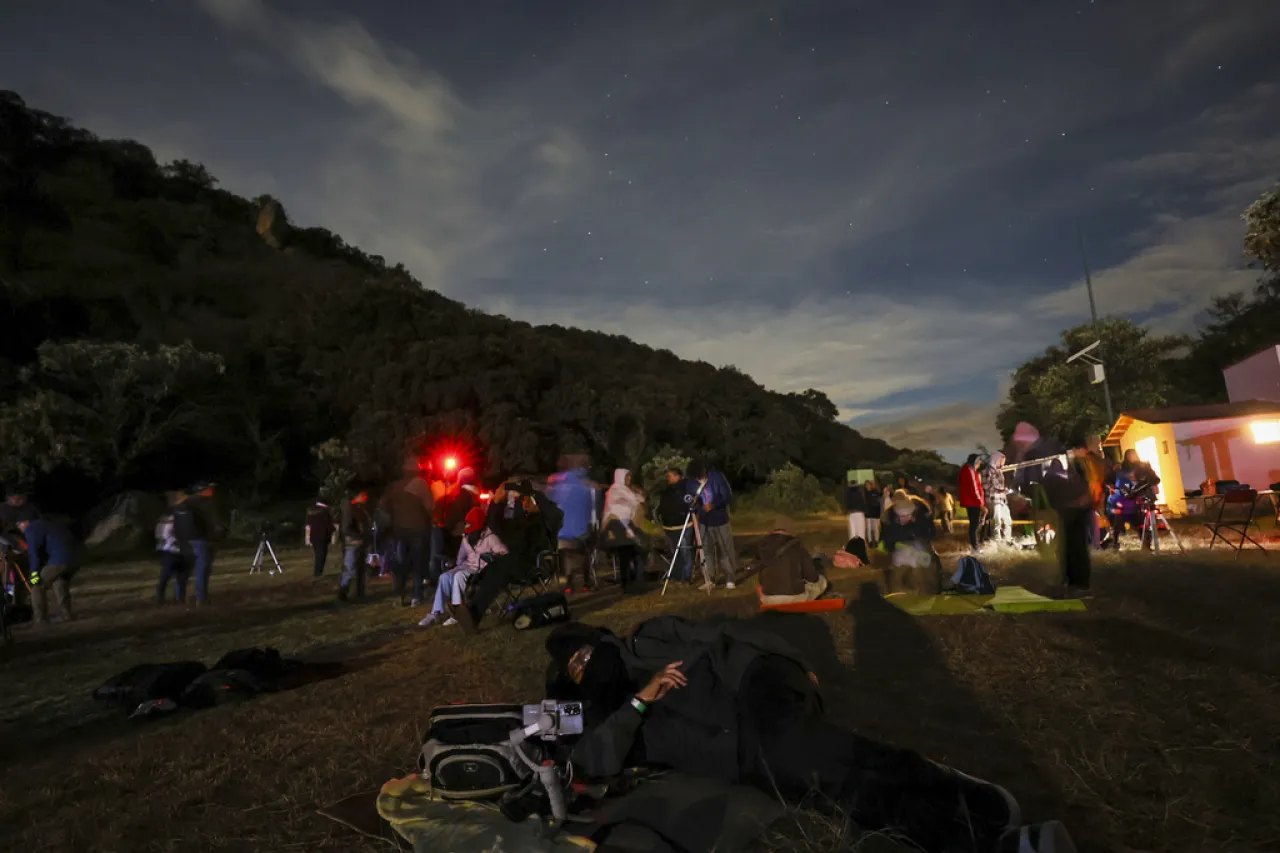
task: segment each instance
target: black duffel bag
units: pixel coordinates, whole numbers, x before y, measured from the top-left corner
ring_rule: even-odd
[[[553,591],[517,602],[512,608],[512,625],[518,630],[527,630],[570,620],[569,602],[563,592]]]

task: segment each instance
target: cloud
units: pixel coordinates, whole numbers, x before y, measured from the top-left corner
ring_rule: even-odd
[[[909,407],[904,410],[855,419],[851,425],[865,435],[882,439],[894,446],[936,450],[953,462],[961,461],[981,444],[991,450],[999,448],[1000,440],[995,425],[995,418],[999,407],[998,403],[978,403],[967,401],[957,401],[934,407]]]
[[[1064,76],[1062,66],[1010,54],[976,56],[959,40],[968,11],[950,10],[902,35],[927,61],[900,62],[871,24],[852,26],[848,50],[798,62],[777,48],[769,4],[738,4],[705,18],[675,5],[630,12],[622,22],[586,15],[581,31],[537,49],[546,59],[467,84],[438,71],[434,56],[408,52],[351,19],[284,15],[262,0],[200,0],[220,25],[333,100],[332,116],[308,156],[313,178],[284,195],[290,210],[412,270],[425,284],[478,308],[525,320],[606,330],[713,364],[732,364],[779,391],[822,388],[843,411],[871,417],[899,443],[945,449],[992,441],[994,404],[971,402],[930,409],[926,399],[955,399],[957,388],[1010,368],[1056,340],[1059,329],[1087,318],[1089,304],[1072,257],[1066,272],[1038,266],[1041,245],[1070,243],[1074,222],[1107,199],[1089,246],[1101,260],[1094,282],[1101,313],[1137,314],[1163,329],[1187,329],[1211,296],[1252,283],[1240,260],[1240,212],[1262,175],[1278,173],[1276,137],[1260,131],[1280,90],[1265,83],[1187,120],[1154,107],[1172,95],[1168,80],[1187,76],[1251,20],[1239,14],[1201,34],[1196,24],[1223,13],[1200,2],[1171,3],[1172,25],[1136,45],[1134,62],[1098,63]],[[1121,11],[1117,26],[1097,30],[1105,45],[1121,46],[1149,30],[1147,15]]]

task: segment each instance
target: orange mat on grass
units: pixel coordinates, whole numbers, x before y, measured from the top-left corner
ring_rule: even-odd
[[[843,598],[822,598],[809,601],[777,604],[764,604],[762,588],[757,586],[756,590],[760,603],[759,608],[763,611],[768,610],[772,611],[804,613],[827,612],[843,610],[847,601]]]

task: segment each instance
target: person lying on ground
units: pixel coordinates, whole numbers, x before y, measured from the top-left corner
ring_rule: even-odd
[[[779,518],[774,524],[774,529],[755,546],[757,563],[760,567],[759,578],[762,603],[768,605],[802,602],[815,600],[827,591],[828,581],[800,540],[790,532],[788,521]]]
[[[459,623],[454,613],[463,605],[466,588],[470,578],[479,572],[490,560],[508,552],[498,536],[485,526],[486,514],[480,507],[473,507],[466,517],[465,535],[458,552],[454,568],[444,572],[440,576],[431,612],[418,623],[420,627],[429,627],[444,618],[443,626],[451,626]]]
[[[668,769],[722,783],[750,785],[798,804],[816,794],[839,809],[863,831],[893,831],[927,853],[1066,853],[1075,849],[1060,822],[1024,828],[1017,802],[1004,788],[925,759],[918,754],[869,739],[826,719],[818,680],[798,652],[778,636],[739,622],[691,622],[672,615],[644,621],[623,638],[603,629],[572,622],[553,631],[545,644],[556,672],[556,699],[582,699],[587,705],[583,734],[572,748],[574,769],[587,778],[608,779],[632,767]]]

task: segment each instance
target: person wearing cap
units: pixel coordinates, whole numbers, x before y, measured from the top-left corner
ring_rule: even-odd
[[[465,520],[465,530],[454,567],[441,574],[431,612],[419,622],[419,627],[429,627],[447,616],[442,624],[447,627],[459,624],[458,619],[451,614],[462,607],[467,584],[470,578],[493,559],[508,552],[497,535],[486,526],[487,513],[477,505],[469,511]]]
[[[867,738],[826,718],[820,683],[801,654],[783,639],[754,625],[734,621],[697,622],[664,615],[640,623],[625,637],[605,629],[571,622],[552,631],[545,644],[550,658],[548,684],[552,699],[584,701],[584,731],[571,748],[574,771],[585,779],[609,779],[634,766],[666,769],[717,784],[747,785],[797,804],[817,794],[865,832],[892,832],[926,853],[1041,853],[1067,853],[1074,849],[1060,822],[1023,827],[1020,806],[1006,789],[929,760],[916,753]],[[654,816],[679,804],[653,803]]]
[[[320,578],[323,574],[328,550],[335,527],[332,510],[321,495],[307,511],[305,528],[307,544],[312,547],[314,554],[314,578]]]
[[[31,506],[22,506],[15,517],[15,524],[26,540],[28,548],[28,580],[31,586],[33,622],[40,625],[48,623],[48,590],[52,588],[58,612],[58,621],[72,620],[70,582],[77,569],[79,544],[64,524],[58,521],[41,516]]]
[[[368,493],[361,490],[344,505],[341,520],[341,534],[343,542],[344,560],[338,595],[339,600],[345,601],[349,599],[351,585],[354,581],[356,599],[365,598],[366,558],[372,532],[372,520],[368,511]]]

